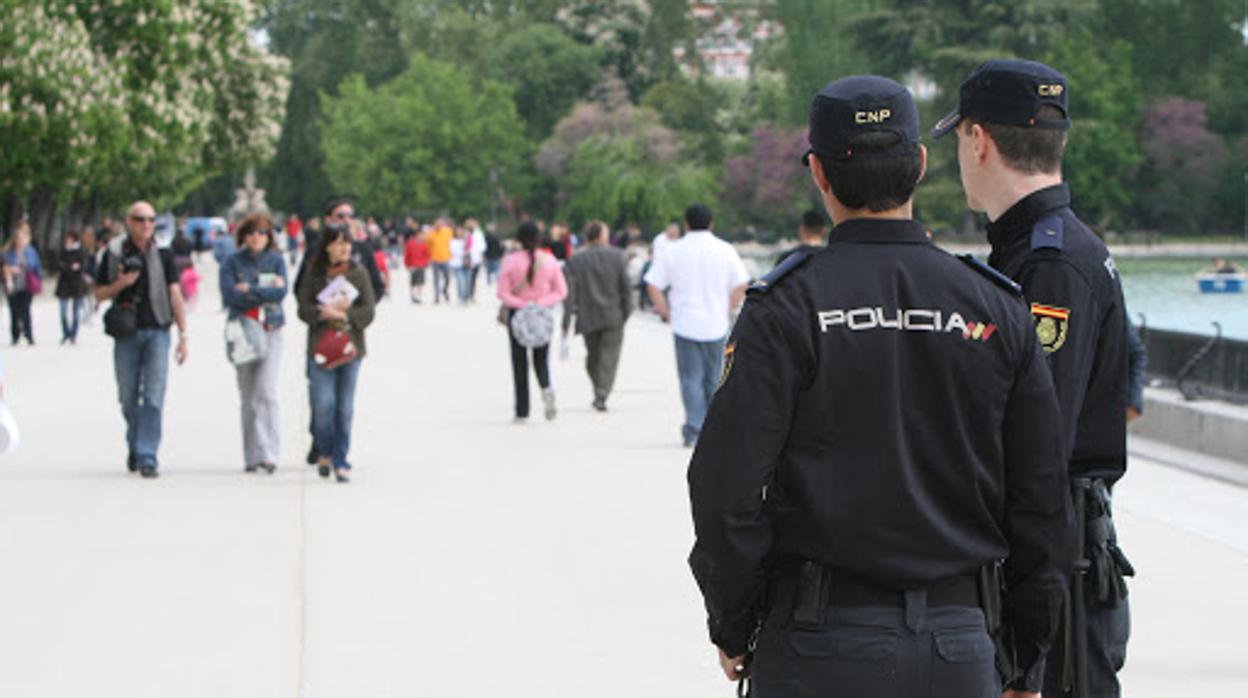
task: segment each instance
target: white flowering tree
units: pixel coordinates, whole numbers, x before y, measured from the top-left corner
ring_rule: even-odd
[[[68,217],[76,224],[102,207],[113,207],[140,196],[161,203],[174,202],[209,176],[228,168],[240,168],[270,157],[279,135],[288,83],[286,61],[270,54],[252,30],[258,16],[253,0],[80,0],[49,4],[36,0],[0,0],[0,183],[10,211],[28,209],[37,234],[46,242],[58,201],[68,202]]]

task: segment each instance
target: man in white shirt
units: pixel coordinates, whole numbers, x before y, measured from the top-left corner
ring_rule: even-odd
[[[696,444],[708,406],[719,380],[731,313],[742,301],[750,277],[736,249],[712,233],[712,213],[706,206],[694,205],[685,211],[686,236],[666,245],[661,254],[657,255],[645,277],[648,292],[657,312],[672,325],[675,343],[682,398],[686,414],[682,435],[686,447]]]

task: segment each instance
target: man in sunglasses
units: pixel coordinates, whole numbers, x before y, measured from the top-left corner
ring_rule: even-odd
[[[381,298],[387,289],[383,275],[377,265],[373,248],[366,240],[357,240],[353,242],[352,259],[367,271],[371,280],[376,298]],[[341,226],[350,228],[355,215],[353,203],[348,199],[343,197],[336,197],[329,200],[324,209],[324,227],[330,229]],[[296,294],[302,283],[308,259],[313,258],[320,241],[320,227],[309,225],[305,230],[305,254],[296,275],[293,288]]]
[[[128,235],[113,239],[99,264],[95,294],[98,303],[111,299],[112,305],[105,315],[105,329],[114,339],[114,366],[122,410],[127,425],[128,469],[147,478],[157,478],[158,466],[157,453],[161,438],[163,405],[171,340],[169,328],[176,323],[178,331],[175,355],[178,365],[183,364],[188,356],[188,336],[184,303],[171,250],[158,248],[154,240],[155,212],[151,204],[140,200],[130,207],[125,220]]]

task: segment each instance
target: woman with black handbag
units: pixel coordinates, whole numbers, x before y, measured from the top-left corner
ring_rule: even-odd
[[[365,354],[365,330],[374,318],[375,298],[369,273],[352,259],[352,236],[348,226],[328,226],[308,263],[304,279],[298,288],[299,318],[309,326],[307,349],[307,369],[317,465],[320,477],[328,477],[332,469],[338,482],[348,482],[351,466],[347,459],[351,435],[355,392],[362,358]]]
[[[539,249],[540,233],[534,222],[526,221],[520,225],[515,238],[522,248],[503,259],[497,291],[498,298],[502,301],[508,325],[515,395],[515,421],[522,424],[529,416],[528,354],[531,350],[534,368],[542,393],[545,418],[550,421],[556,417],[555,394],[549,377],[549,345],[554,329],[553,310],[567,295],[567,284],[560,264],[548,250]]]
[[[246,347],[227,345],[227,354],[235,365],[240,398],[245,472],[274,473],[280,452],[280,425],[278,403],[278,386],[285,320],[281,304],[287,292],[287,272],[284,257],[278,249],[271,221],[265,214],[252,214],[242,221],[236,231],[237,251],[225,258],[219,272],[220,289],[228,310],[227,337],[237,344],[246,343]]]

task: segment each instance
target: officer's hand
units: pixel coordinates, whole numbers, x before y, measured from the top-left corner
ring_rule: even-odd
[[[1141,416],[1141,411],[1133,406],[1128,406],[1126,409],[1126,421],[1129,423],[1133,421]]]
[[[1002,698],[1041,698],[1041,693],[1037,692],[1032,692],[1010,689],[1012,690],[1007,690],[1002,694]]]
[[[728,657],[721,648],[718,651],[720,664],[725,674],[730,681],[736,681],[741,679],[744,670],[745,660],[745,655],[734,657]]]

